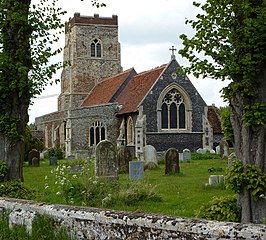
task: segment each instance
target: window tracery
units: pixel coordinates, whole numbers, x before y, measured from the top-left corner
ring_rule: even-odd
[[[165,94],[161,104],[161,129],[185,129],[186,127],[186,106],[185,106],[183,97],[177,89],[173,88]]]

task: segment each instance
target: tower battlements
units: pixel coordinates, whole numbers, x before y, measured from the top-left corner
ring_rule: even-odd
[[[94,16],[83,16],[79,14],[81,13],[75,13],[73,18],[66,24],[66,31],[70,28],[71,28],[75,25],[107,25],[111,26],[118,27],[118,16],[116,15],[112,15],[112,17],[100,17],[99,14],[94,14]]]

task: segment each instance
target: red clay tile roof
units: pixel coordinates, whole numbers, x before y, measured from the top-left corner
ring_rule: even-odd
[[[107,78],[102,81],[93,88],[91,92],[85,99],[81,105],[82,106],[91,106],[96,105],[109,103],[112,98],[118,90],[128,77],[132,71],[135,71],[134,68],[131,68],[127,70],[114,76]]]
[[[166,64],[148,71],[143,72],[134,76],[129,82],[125,88],[122,92],[117,98],[116,100],[118,103],[123,105],[122,109],[120,110],[118,114],[123,114],[137,111],[140,104],[153,85],[160,76],[165,69],[167,65]]]
[[[218,110],[215,106],[208,106],[208,119],[213,129],[213,133],[222,133],[221,124],[221,120],[219,115]]]

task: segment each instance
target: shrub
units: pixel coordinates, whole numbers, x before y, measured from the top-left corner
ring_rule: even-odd
[[[9,170],[7,163],[5,162],[0,161],[0,178],[4,178],[8,172],[8,168]]]
[[[263,171],[254,164],[247,164],[246,166],[246,170],[244,173],[244,167],[243,163],[235,159],[233,159],[231,167],[227,169],[226,174],[226,179],[227,187],[231,189],[236,193],[240,193],[244,188],[246,188],[251,191],[253,199],[257,201],[266,194],[266,174],[262,172]]]
[[[225,221],[232,222],[240,222],[241,217],[241,213],[240,209],[237,205],[237,200],[236,196],[231,196],[229,197],[221,197],[219,198],[215,197],[207,204],[202,206],[196,214],[196,217],[203,218],[211,220]]]
[[[27,187],[24,186],[22,182],[16,181],[10,181],[8,182],[2,182],[0,185],[0,196],[3,197],[15,198],[26,199],[33,199],[35,196],[36,194],[37,193]]]
[[[46,180],[44,188],[48,194],[49,193],[50,193],[55,196],[60,196],[61,203],[74,204],[81,204],[81,200],[83,199],[82,194],[84,194],[84,191],[82,189],[82,184],[80,183],[83,175],[88,171],[87,166],[88,165],[84,165],[81,171],[73,173],[71,171],[71,166],[69,165],[62,164],[51,170],[52,178],[54,181],[53,185],[51,187],[48,183],[48,176],[44,176],[47,181]]]
[[[54,148],[49,148],[48,151],[48,158],[52,157],[53,156],[58,158],[59,159],[63,159],[64,157],[64,150],[62,148],[58,148],[56,147]]]

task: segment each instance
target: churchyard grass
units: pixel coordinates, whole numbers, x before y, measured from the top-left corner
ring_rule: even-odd
[[[204,204],[208,203],[213,197],[232,196],[234,192],[224,189],[223,184],[216,187],[206,187],[210,175],[220,175],[225,174],[225,170],[227,166],[227,161],[221,159],[216,155],[206,154],[204,159],[200,154],[192,154],[192,161],[185,163],[180,162],[180,173],[173,175],[164,175],[165,168],[164,164],[159,164],[159,168],[145,171],[145,178],[142,180],[129,180],[127,173],[119,174],[118,184],[121,188],[119,195],[121,199],[117,198],[109,201],[113,201],[111,205],[112,209],[133,211],[150,212],[177,216],[186,217],[194,217],[196,212]],[[55,170],[58,166],[49,166],[49,162],[46,160],[40,162],[40,167],[29,167],[25,163],[24,170],[25,185],[34,189],[41,193],[33,200],[40,201],[44,201],[52,203],[69,204],[79,204],[83,201],[74,199],[69,202],[63,201],[62,196],[50,193],[45,188],[46,184],[50,188],[55,188],[54,181],[55,183],[54,175],[50,172]],[[149,196],[150,200],[139,201],[137,198],[134,204],[134,197],[132,193],[141,188],[145,188],[149,191],[152,190],[157,195]],[[85,181],[94,175],[93,163],[90,163],[88,173],[80,177]],[[103,189],[104,182],[102,183],[96,183],[102,188],[101,191],[110,191],[110,193],[106,193],[105,198],[112,195],[114,191],[108,188],[116,187],[111,185]],[[129,195],[133,198],[131,204],[126,204],[125,200]],[[67,160],[59,160],[59,167],[67,162]],[[92,185],[96,182],[92,179],[86,183]],[[72,193],[73,197],[77,193]],[[108,204],[105,206],[110,208]],[[79,185],[72,185],[75,187]]]

